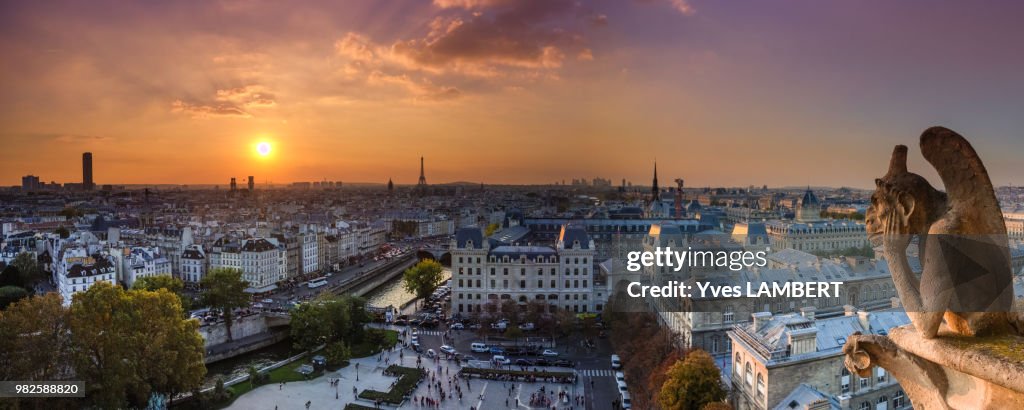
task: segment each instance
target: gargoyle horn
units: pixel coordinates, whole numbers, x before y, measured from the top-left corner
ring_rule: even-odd
[[[907,163],[908,147],[904,145],[896,145],[891,158],[888,172],[886,176],[888,177],[908,173]]]

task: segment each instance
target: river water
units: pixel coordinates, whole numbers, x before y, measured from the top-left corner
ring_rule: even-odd
[[[292,348],[290,338],[276,344],[248,353],[207,365],[208,373],[203,387],[214,386],[217,378],[222,376],[225,381],[247,374],[249,366],[264,367],[300,353]],[[368,305],[378,307],[394,306],[398,308],[414,300],[415,294],[405,291],[401,276],[398,276],[382,285],[366,296]],[[442,275],[445,281],[451,277],[450,268],[444,268]]]
[[[405,291],[401,275],[382,285],[366,296],[368,306],[379,307],[385,307],[392,306],[396,308],[400,308],[415,299],[415,294]],[[451,278],[451,272],[450,268],[445,267],[442,272],[443,281]]]

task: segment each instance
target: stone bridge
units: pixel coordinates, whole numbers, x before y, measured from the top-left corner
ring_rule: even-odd
[[[419,260],[430,259],[436,260],[445,266],[451,266],[451,256],[447,244],[446,246],[433,248],[418,248],[416,255]]]

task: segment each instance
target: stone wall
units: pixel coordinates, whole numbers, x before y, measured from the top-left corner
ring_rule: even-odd
[[[232,328],[232,337],[236,340],[255,335],[267,332],[268,328],[266,321],[262,315],[253,315],[237,318],[235,318]],[[200,327],[199,332],[204,339],[206,348],[224,343],[228,341],[227,334],[227,328],[224,323],[217,323],[217,324]]]

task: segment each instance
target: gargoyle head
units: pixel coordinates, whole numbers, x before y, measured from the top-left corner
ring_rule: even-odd
[[[869,238],[875,246],[881,244],[882,234],[914,235],[925,234],[930,226],[945,208],[945,194],[935,189],[923,177],[907,171],[907,147],[899,144],[894,150],[887,175],[875,180],[876,189],[871,198],[871,203],[865,215],[866,229]]]

